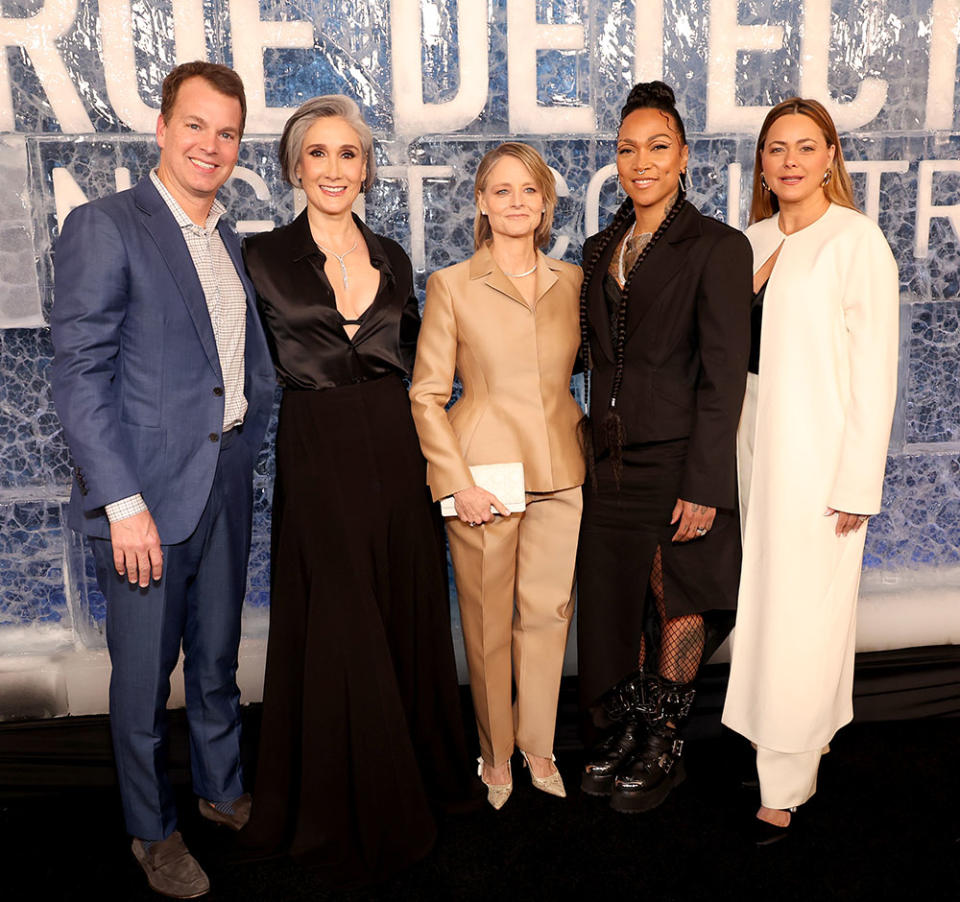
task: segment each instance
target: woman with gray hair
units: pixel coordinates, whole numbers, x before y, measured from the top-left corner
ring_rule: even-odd
[[[283,392],[277,436],[272,533],[271,620],[266,669],[260,753],[248,844],[265,851],[288,851],[316,867],[328,883],[342,885],[381,879],[429,852],[436,834],[432,805],[457,803],[471,796],[452,644],[442,528],[426,491],[425,472],[403,380],[411,371],[420,323],[410,260],[398,244],[374,233],[351,211],[358,194],[371,186],[375,169],[372,135],[353,100],[336,94],[304,102],[285,125],[279,149],[284,179],[306,194],[306,208],[291,224],[246,240],[244,251]]]

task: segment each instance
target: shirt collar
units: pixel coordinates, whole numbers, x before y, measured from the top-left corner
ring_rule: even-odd
[[[306,207],[290,225],[291,234],[290,247],[292,260],[296,261],[316,253],[325,261],[326,256],[318,247],[311,234]],[[357,215],[353,213],[353,218],[363,237],[366,244],[372,265],[384,273],[392,279],[394,275],[386,252],[378,237]]]
[[[469,261],[469,278],[474,279],[485,277],[498,268],[493,258],[490,242],[486,241],[480,248],[476,249]],[[562,263],[544,254],[542,250],[535,249],[538,268],[542,263],[552,271],[560,271]]]
[[[180,205],[160,179],[155,168],[150,173],[151,180],[182,230],[201,228],[209,233],[215,229],[221,216],[227,211],[225,207],[216,197],[214,200],[206,220],[205,227],[198,226],[184,211]]]

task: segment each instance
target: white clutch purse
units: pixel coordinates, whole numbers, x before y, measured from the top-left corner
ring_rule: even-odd
[[[525,482],[522,462],[512,462],[510,463],[493,464],[470,466],[470,471],[476,485],[492,493],[513,513],[525,511]],[[441,499],[441,512],[444,517],[456,517],[454,499],[452,495]],[[495,509],[491,506],[491,512],[496,513]]]

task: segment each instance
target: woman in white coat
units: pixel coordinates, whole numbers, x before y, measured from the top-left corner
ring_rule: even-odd
[[[880,229],[855,207],[836,129],[827,111],[817,101],[794,98],[775,106],[766,117],[757,144],[749,237],[754,255],[753,350],[738,440],[743,559],[731,671],[723,722],[755,744],[762,805],[757,813],[757,844],[766,845],[787,836],[792,812],[814,794],[820,756],[837,729],[851,720],[857,598],[867,519],[879,510],[887,447],[895,399],[898,346],[899,284],[896,264]]]

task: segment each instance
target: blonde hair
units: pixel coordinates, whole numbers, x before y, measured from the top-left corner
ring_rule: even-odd
[[[534,234],[534,247],[544,247],[550,239],[552,224],[557,198],[553,174],[539,153],[531,146],[517,142],[506,142],[487,152],[479,164],[475,181],[475,195],[476,209],[474,227],[475,249],[478,249],[492,237],[492,231],[487,216],[480,212],[479,199],[485,188],[491,170],[503,157],[510,156],[520,161],[526,168],[543,197],[545,210]]]
[[[761,158],[767,136],[774,122],[786,115],[802,115],[811,119],[819,128],[828,146],[835,148],[834,156],[829,168],[830,177],[823,189],[828,201],[854,210],[858,209],[853,196],[852,184],[844,162],[842,150],[835,124],[826,108],[816,100],[793,97],[778,104],[769,111],[762,125],[756,144],[752,195],[749,222],[753,223],[769,217],[779,210],[779,201],[772,191],[763,187]]]

